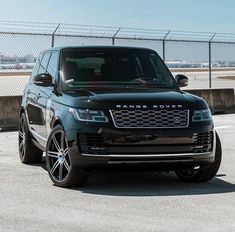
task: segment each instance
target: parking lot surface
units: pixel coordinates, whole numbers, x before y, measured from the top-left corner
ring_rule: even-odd
[[[24,165],[19,162],[17,143],[17,132],[10,132],[0,133],[0,232],[21,231],[109,231],[136,231],[205,231],[231,232],[235,231],[235,114],[214,116],[215,124],[223,146],[223,160],[217,176],[211,182],[205,183],[189,184],[180,182],[173,173],[166,174],[148,173],[114,173],[102,172],[93,174],[85,187],[70,189],[65,189],[53,186],[45,169],[45,160],[37,165]]]

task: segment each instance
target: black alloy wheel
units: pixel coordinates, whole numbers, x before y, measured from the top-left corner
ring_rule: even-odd
[[[32,140],[33,139],[28,126],[25,113],[22,113],[20,117],[19,124],[18,140],[19,154],[21,162],[26,164],[29,163],[37,163],[41,161],[43,152],[37,147],[34,144]]]
[[[214,160],[211,164],[205,166],[190,168],[186,169],[178,170],[175,172],[179,179],[185,182],[206,182],[211,180],[215,176],[219,169],[221,163],[222,157],[222,150],[221,143],[219,137],[217,133],[215,133],[216,139],[215,159]]]
[[[19,147],[19,151],[20,159],[23,160],[25,156],[26,145],[25,140],[26,140],[25,137],[26,139],[25,131],[25,127],[24,125],[25,123],[23,115],[21,115],[19,125],[18,139]]]
[[[57,125],[52,131],[49,137],[47,142],[46,157],[47,167],[49,175],[54,184],[61,187],[65,187],[80,186],[85,184],[88,178],[88,174],[73,165],[73,162],[69,153],[68,145],[64,130],[61,125]]]

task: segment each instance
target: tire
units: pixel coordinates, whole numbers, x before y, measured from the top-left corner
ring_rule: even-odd
[[[46,163],[49,176],[52,181],[56,186],[63,187],[72,187],[81,186],[85,185],[89,177],[88,173],[84,171],[79,169],[78,167],[74,165],[73,159],[71,157],[69,153],[68,145],[64,130],[61,125],[57,125],[51,132],[48,139],[47,143],[46,152]]]
[[[31,132],[30,134],[29,128],[27,122],[25,113],[22,113],[20,117],[19,126],[18,140],[19,154],[21,162],[25,164],[32,163],[37,163],[41,162],[43,152],[33,144],[32,139]]]
[[[222,156],[222,152],[221,143],[218,135],[216,132],[216,145],[215,158],[214,162],[206,166],[203,166],[198,169],[193,168],[189,169],[184,169],[175,171],[176,174],[179,178],[180,179],[185,182],[206,182],[211,180],[215,176],[219,169],[221,162]]]

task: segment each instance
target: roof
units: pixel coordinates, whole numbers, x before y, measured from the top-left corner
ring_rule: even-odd
[[[65,50],[146,50],[153,51],[152,49],[148,48],[138,47],[122,46],[98,46],[92,45],[94,46],[70,46],[54,47],[51,48],[44,51],[52,51],[58,50],[56,51]]]

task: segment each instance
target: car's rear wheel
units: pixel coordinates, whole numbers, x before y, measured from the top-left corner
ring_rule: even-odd
[[[47,142],[46,155],[46,160],[48,172],[51,179],[54,184],[61,187],[67,187],[80,186],[84,185],[87,181],[89,176],[85,171],[81,170],[76,166],[74,165],[73,160],[69,154],[68,143],[62,125],[57,125],[52,131],[49,137]]]
[[[22,113],[20,117],[19,126],[18,142],[19,148],[19,154],[21,162],[26,164],[27,163],[37,163],[41,161],[43,152],[38,148],[36,147],[32,141],[32,137],[30,133],[26,118],[25,113]]]
[[[178,170],[175,172],[176,174],[182,181],[187,182],[206,182],[211,180],[216,174],[219,169],[221,162],[222,156],[222,152],[221,143],[218,135],[216,132],[216,146],[215,157],[214,162],[208,165],[199,167],[186,169]]]

